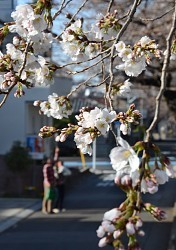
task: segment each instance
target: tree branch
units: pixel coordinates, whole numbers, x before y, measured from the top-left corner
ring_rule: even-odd
[[[164,57],[164,60],[161,75],[161,79],[160,77],[161,83],[160,90],[156,98],[156,103],[155,114],[152,122],[146,132],[145,142],[149,142],[153,130],[156,126],[159,116],[161,101],[163,94],[164,91],[166,87],[166,77],[167,71],[169,64],[170,60],[171,50],[172,40],[175,32],[176,26],[176,0],[175,0],[174,15],[173,13],[172,24],[170,31],[166,40],[167,44],[166,49],[166,53]]]

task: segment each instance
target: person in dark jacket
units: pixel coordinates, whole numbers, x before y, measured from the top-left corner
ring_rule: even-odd
[[[54,207],[52,211],[55,213],[63,212],[66,210],[63,208],[63,204],[65,195],[65,187],[66,177],[70,175],[71,175],[71,171],[63,165],[63,162],[59,160],[57,160],[54,165],[53,167],[55,180],[55,190],[56,196],[54,204]]]

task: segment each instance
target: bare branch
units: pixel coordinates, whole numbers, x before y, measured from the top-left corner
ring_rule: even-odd
[[[86,85],[86,83],[100,74],[102,72],[99,72],[90,77],[85,81],[79,84],[75,87],[76,88],[72,90],[67,96],[67,98],[68,98],[74,93],[81,87],[85,85]]]
[[[110,0],[107,10],[107,13],[109,13],[114,2],[114,0]]]
[[[87,86],[94,87],[98,87],[105,83],[110,77],[111,76],[108,76],[105,78],[99,83],[95,85],[88,85],[87,83]]]
[[[25,49],[24,54],[24,60],[22,65],[19,71],[19,78],[20,78],[25,67],[27,61],[27,57],[29,46],[30,46],[30,42],[28,42]]]
[[[110,56],[110,53],[109,53],[103,57],[99,60],[91,65],[79,71],[71,72],[68,73],[73,75],[81,73],[88,70],[93,67],[97,65],[101,62],[103,62],[101,61]]]
[[[110,48],[107,49],[99,53],[93,57],[83,61],[73,62],[59,66],[58,65],[58,69],[64,68],[68,66],[75,65],[79,65],[84,63],[89,62],[95,59],[101,55],[108,52],[109,50],[110,52]]]
[[[64,31],[65,31],[67,27],[69,27],[71,23],[72,23],[74,19],[81,10],[83,7],[84,9],[85,4],[89,1],[87,0],[85,0],[81,6],[80,6],[76,12],[71,18],[69,22],[65,27],[65,28],[60,35],[57,36],[56,39],[59,39],[62,35]]]
[[[162,15],[152,19],[148,19],[140,18],[141,20],[147,22],[151,21],[155,21],[159,19],[160,19],[174,10],[174,6],[173,8],[163,14]]]
[[[16,83],[12,85],[11,86],[8,90],[8,91],[4,96],[1,102],[0,103],[0,108],[4,105],[8,97],[8,96],[12,90],[16,85]]]
[[[54,21],[57,17],[60,14],[64,8],[66,8],[67,5],[71,2],[72,0],[69,0],[66,2],[66,0],[63,0],[59,9],[54,15],[52,19]],[[65,2],[66,2],[66,3]]]

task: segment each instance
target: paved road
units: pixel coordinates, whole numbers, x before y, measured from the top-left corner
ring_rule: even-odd
[[[44,215],[39,211],[7,231],[0,235],[0,250],[80,250],[98,250],[98,239],[95,232],[101,221],[103,213],[109,209],[119,205],[123,200],[124,196],[123,192],[113,185],[112,175],[96,175],[92,173],[84,173],[81,178],[77,179],[68,190],[66,197],[65,204],[67,211],[64,213],[56,215]],[[169,220],[163,223],[157,223],[146,217],[145,220],[147,221],[144,227],[146,231],[146,236],[141,240],[142,250],[167,250],[168,241],[170,236],[171,228],[172,224]],[[155,204],[160,203],[164,207],[168,206],[172,207],[175,200],[175,194],[176,182],[173,180],[164,186],[162,186],[160,192],[153,196],[152,199]],[[105,247],[104,250],[112,250],[112,247]],[[148,200],[148,196],[146,196],[145,200]]]

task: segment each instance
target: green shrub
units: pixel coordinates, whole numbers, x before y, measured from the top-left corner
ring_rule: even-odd
[[[5,155],[5,161],[7,165],[12,172],[16,172],[18,173],[23,172],[32,164],[32,160],[26,148],[21,145],[21,142],[17,141],[16,140],[12,146],[11,150]]]

